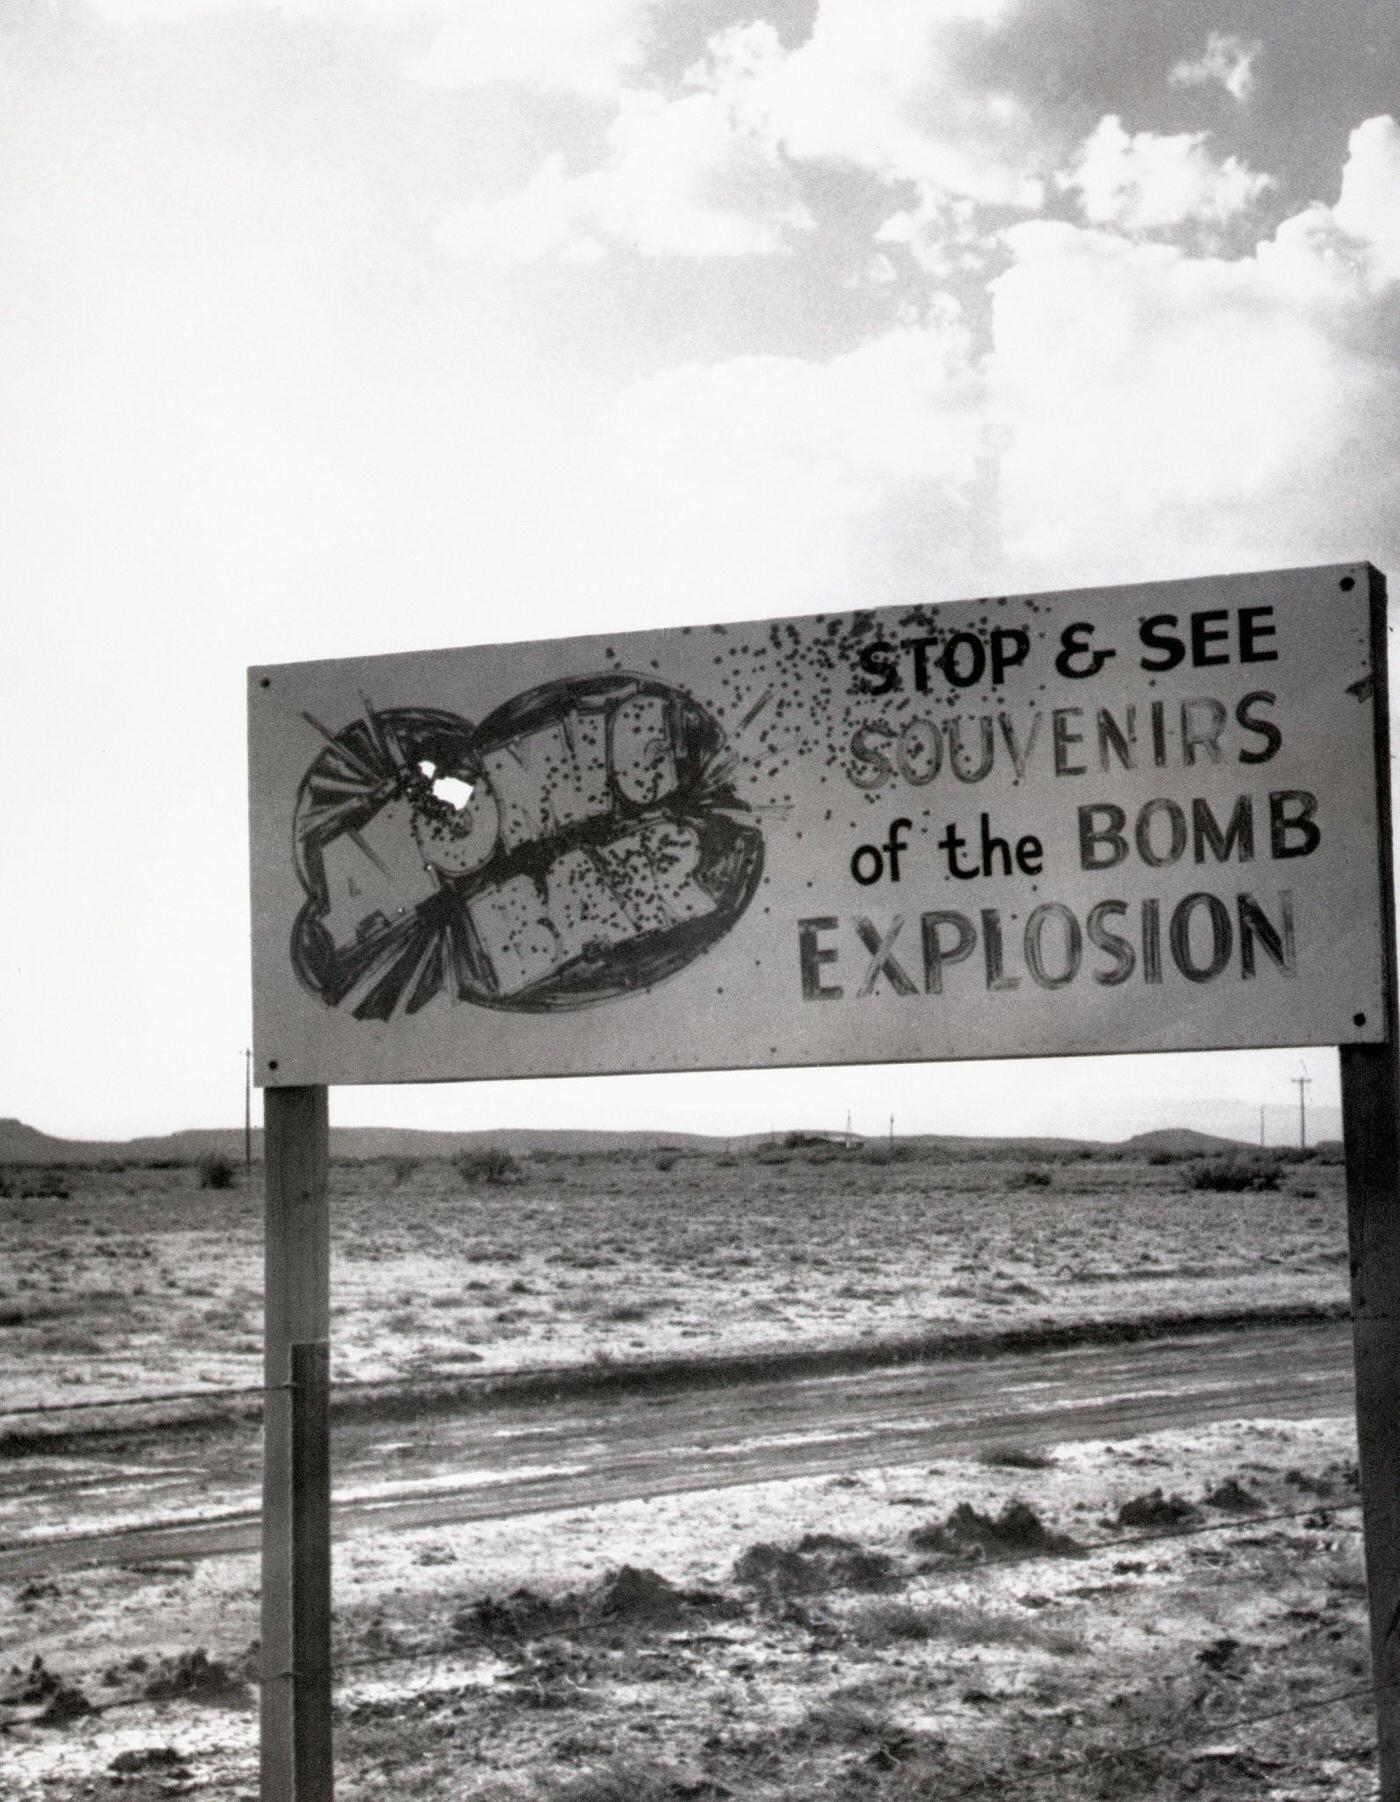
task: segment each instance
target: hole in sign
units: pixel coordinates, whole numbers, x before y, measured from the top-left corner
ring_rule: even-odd
[[[430,760],[422,760],[418,765],[419,772],[430,780],[432,793],[436,799],[458,812],[464,810],[470,802],[474,789],[472,784],[461,778],[436,775],[436,765]]]

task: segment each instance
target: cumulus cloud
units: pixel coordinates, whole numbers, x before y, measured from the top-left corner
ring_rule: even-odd
[[[664,595],[679,617],[791,611],[839,600],[848,605],[957,592],[979,568],[981,513],[976,501],[987,470],[979,388],[964,324],[950,303],[922,327],[891,332],[853,351],[819,363],[788,357],[744,357],[715,366],[675,369],[636,385],[619,399],[599,427],[588,461],[578,512],[590,548],[581,560],[614,607]]]
[[[1019,557],[1060,567],[1093,545],[1100,561],[1180,565],[1185,547],[1197,566],[1282,562],[1395,550],[1392,471],[1400,448],[1400,372],[1394,360],[1394,284],[1400,277],[1393,199],[1400,140],[1394,121],[1378,118],[1354,132],[1338,203],[1296,216],[1244,258],[1191,257],[1178,248],[1040,220],[1008,231],[1014,266],[994,283],[994,348],[989,368],[993,404],[1011,432],[1001,471],[1004,518]]]
[[[1253,64],[1262,47],[1259,41],[1247,41],[1233,34],[1210,32],[1205,50],[1199,58],[1182,60],[1171,68],[1169,79],[1175,86],[1202,86],[1217,84],[1236,101],[1243,102],[1248,98],[1254,83]]]
[[[646,255],[713,257],[779,254],[815,223],[798,190],[794,174],[752,100],[755,78],[781,54],[769,26],[759,24],[720,34],[707,61],[688,75],[689,91],[672,100],[651,89],[623,93],[607,136],[608,160],[602,169],[569,176],[559,158],[548,160],[525,191],[496,202],[475,202],[447,219],[440,231],[443,243],[459,254],[526,260],[552,255],[596,259],[608,245],[622,245]]]
[[[625,244],[646,254],[772,255],[815,227],[795,177],[803,163],[855,168],[917,192],[914,202],[889,216],[880,242],[902,245],[929,274],[965,265],[971,230],[965,209],[979,203],[1035,209],[1044,197],[1043,175],[1051,161],[1042,124],[1016,95],[1013,81],[989,77],[985,58],[1012,31],[1025,0],[820,0],[811,34],[799,47],[785,52],[772,25],[760,21],[719,31],[674,98],[650,87],[620,90],[604,167],[567,176],[558,161],[542,167],[528,189],[499,201],[471,203],[445,223],[442,240],[460,253],[512,258],[597,256],[607,244]]]
[[[519,193],[496,202],[473,202],[448,216],[438,227],[438,239],[448,251],[465,258],[478,257],[503,262],[527,262],[554,257],[577,262],[595,261],[604,255],[605,246],[597,218],[597,176],[570,176],[560,155],[548,156],[530,184]]]
[[[826,362],[756,357],[657,376],[627,391],[602,422],[590,459],[586,506],[592,563],[609,595],[668,592],[698,617],[1148,577],[1399,553],[1392,474],[1400,460],[1400,245],[1393,202],[1400,162],[1400,126],[1377,118],[1354,132],[1337,202],[1306,209],[1240,257],[1210,256],[1103,227],[1035,219],[1004,232],[1010,265],[993,283],[989,339],[980,345],[952,307]]]
[[[444,87],[467,87],[499,82],[581,93],[601,100],[615,94],[627,76],[644,61],[656,0],[506,0],[439,0],[438,9],[447,15],[426,54],[409,65],[408,74],[426,84]],[[395,4],[395,0],[377,0],[377,4]]]
[[[1233,155],[1217,161],[1207,148],[1209,133],[1158,134],[1150,132],[1128,134],[1117,115],[1107,115],[1084,144],[1074,169],[1059,179],[1061,187],[1079,192],[1085,216],[1094,224],[1114,225],[1129,233],[1148,232],[1195,222],[1219,227],[1250,208],[1272,184],[1269,176],[1251,171]]]
[[[1400,124],[1388,114],[1367,120],[1351,134],[1339,201],[1332,212],[1336,224],[1366,250],[1370,283],[1377,290],[1400,281]]]
[[[990,203],[1035,208],[1042,198],[1040,129],[1030,110],[1009,86],[990,85],[972,70],[994,37],[1013,26],[1019,0],[821,0],[811,36],[764,77],[764,99],[786,148],[796,157],[853,165],[890,180],[910,180]]]
[[[980,268],[989,245],[974,202],[964,199],[953,199],[937,190],[925,189],[912,207],[899,209],[883,221],[874,233],[877,244],[903,247],[920,269],[936,280],[944,280],[959,271]]]

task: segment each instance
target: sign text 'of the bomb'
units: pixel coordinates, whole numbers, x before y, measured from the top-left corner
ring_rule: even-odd
[[[364,1081],[1368,1040],[1381,1033],[1386,966],[1381,919],[1377,653],[1383,598],[1376,573],[1359,565],[940,606],[870,609],[791,620],[288,666],[251,673],[256,1015],[264,1081]]]

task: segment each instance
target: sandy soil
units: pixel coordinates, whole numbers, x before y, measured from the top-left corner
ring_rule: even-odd
[[[333,1369],[341,1382],[838,1340],[1227,1308],[1345,1302],[1346,1257],[1341,1171],[1334,1163],[1283,1165],[1278,1191],[1224,1195],[1194,1191],[1191,1161],[1162,1165],[1074,1160],[1054,1165],[916,1160],[889,1165],[801,1152],[776,1163],[745,1157],[535,1158],[518,1184],[466,1184],[449,1164],[339,1166],[333,1173]],[[255,1194],[201,1192],[187,1170],[68,1171],[68,1196],[0,1198],[0,1229],[12,1254],[0,1284],[0,1391],[9,1405],[254,1383],[260,1379],[261,1217]]]
[[[656,1802],[687,1797],[908,1802],[1014,1795],[1026,1802],[1201,1796],[1283,1802],[1360,1802],[1375,1786],[1367,1653],[1350,1422],[1263,1419],[1027,1451],[1006,1464],[959,1457],[471,1525],[356,1537],[337,1557],[339,1797],[403,1801]],[[1220,1196],[1191,1187],[1191,1166],[1071,1161],[1034,1173],[1015,1165],[787,1160],[537,1160],[518,1185],[467,1185],[446,1165],[335,1171],[335,1359],[341,1380],[967,1329],[1345,1300],[1341,1172],[1326,1163],[1285,1166],[1279,1190]],[[19,1802],[200,1794],[251,1802],[257,1790],[250,1651],[257,1629],[256,1562],[246,1556],[102,1568],[0,1585],[0,1783]],[[189,1170],[75,1173],[68,1194],[0,1200],[12,1256],[0,1295],[0,1392],[10,1404],[257,1381],[260,1248],[255,1198],[198,1191]],[[87,1515],[141,1452],[106,1442],[102,1468],[78,1449],[47,1462]],[[1040,1542],[1043,1531],[1070,1535],[1070,1552]]]
[[[1204,1794],[1299,1802],[1370,1795],[1371,1726],[1365,1697],[1306,1713],[1300,1704],[1365,1685],[1364,1598],[1347,1422],[1235,1422],[1195,1433],[1060,1446],[1039,1469],[957,1460],[558,1513],[526,1520],[357,1540],[340,1554],[336,1573],[340,1796],[553,1797],[591,1771],[602,1795],[945,1795],[947,1789],[907,1787],[936,1767],[989,1796],[998,1770],[1025,1796]],[[82,1572],[39,1600],[6,1596],[2,1631],[47,1644],[47,1662],[93,1697],[134,1703],[59,1726],[13,1725],[0,1752],[8,1795],[74,1799],[126,1774],[125,1794],[172,1779],[222,1798],[254,1795],[254,1721],[237,1689],[170,1701],[135,1701],[142,1683],[198,1646],[237,1672],[254,1624],[256,1567],[245,1557],[172,1569]],[[1016,1500],[1083,1549],[1066,1556],[1013,1529],[986,1557],[938,1537],[962,1502],[995,1523]],[[180,1760],[138,1774],[112,1770],[121,1754],[163,1749]],[[660,1584],[627,1593],[609,1582],[624,1565],[654,1573]],[[1173,1496],[1191,1507],[1175,1536],[1151,1520]],[[1283,1717],[1236,1730],[1241,1717],[1277,1709]],[[472,1606],[488,1595],[505,1604],[494,1616]]]

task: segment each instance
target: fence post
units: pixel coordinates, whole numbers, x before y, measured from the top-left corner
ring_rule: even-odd
[[[330,1577],[327,1361],[329,1313],[328,1090],[318,1085],[265,1091],[265,1374],[262,1573],[261,1802],[330,1802],[333,1788],[330,1721]]]

